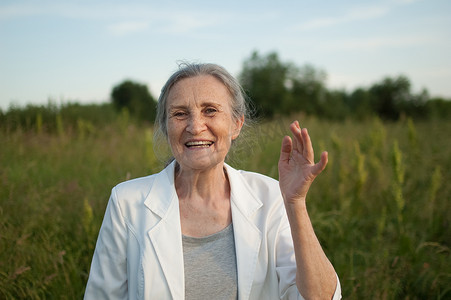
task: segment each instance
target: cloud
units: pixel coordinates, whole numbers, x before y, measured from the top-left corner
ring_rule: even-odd
[[[205,14],[185,12],[178,12],[174,13],[161,13],[151,18],[146,18],[148,21],[123,21],[114,23],[108,26],[107,29],[110,33],[116,36],[121,36],[151,30],[156,33],[171,34],[176,35],[181,34],[192,33],[199,29],[211,27],[217,25],[221,22],[218,16],[212,16]]]
[[[330,17],[322,17],[307,21],[293,27],[294,31],[309,31],[318,29],[325,28],[358,21],[362,21],[375,19],[380,18],[389,14],[395,7],[399,6],[408,5],[415,2],[420,0],[395,0],[389,3],[377,5],[367,6],[360,6],[352,7],[346,11],[343,15]]]
[[[412,3],[422,1],[420,0],[395,0],[394,3],[396,4],[403,5],[410,4]]]
[[[8,5],[0,6],[0,20],[3,19],[8,19],[26,16],[31,16],[41,14],[44,12],[43,8],[38,6],[25,4],[11,4],[13,5]]]
[[[399,48],[425,45],[438,44],[442,41],[439,36],[423,35],[414,35],[410,36],[402,36],[382,37],[378,37],[355,39],[342,39],[338,41],[332,42],[327,42],[327,49],[334,51],[337,50],[378,50],[382,48]]]
[[[65,18],[80,20],[92,20],[105,22],[107,31],[116,36],[122,36],[134,33],[143,32],[150,29],[155,32],[170,34],[186,34],[204,28],[214,27],[229,22],[238,16],[234,13],[221,12],[205,10],[176,9],[168,7],[159,6],[158,8],[152,5],[140,3],[128,4],[99,2],[87,4],[72,2],[73,3],[63,2],[45,1],[39,4],[32,2],[21,4],[0,5],[0,20],[19,18],[33,16],[39,16]]]
[[[105,2],[84,3],[70,2],[46,1],[40,2],[16,3],[6,5],[0,4],[0,19],[27,17],[28,16],[48,16],[87,20],[102,20],[121,19],[142,18],[156,15],[160,12],[150,5],[132,4],[116,4]]]
[[[179,12],[174,14],[168,14],[165,19],[161,19],[163,26],[162,31],[166,33],[179,34],[190,32],[198,29],[211,27],[219,24],[223,18],[219,15],[215,16],[208,14],[195,13],[183,12]]]
[[[133,33],[140,32],[144,31],[148,29],[150,24],[146,21],[124,21],[126,22],[121,22],[109,25],[108,27],[108,31],[114,35],[118,36],[122,36]]]
[[[295,30],[304,31],[308,31],[317,29],[330,27],[342,24],[349,23],[356,21],[360,21],[374,19],[381,17],[389,13],[389,8],[382,6],[373,6],[369,7],[352,8],[348,12],[341,16],[335,17],[324,17],[311,20],[299,25],[294,28]]]

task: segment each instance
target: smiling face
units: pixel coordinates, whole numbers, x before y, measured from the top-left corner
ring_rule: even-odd
[[[171,88],[167,100],[167,126],[168,140],[173,154],[182,169],[205,170],[223,164],[230,147],[232,140],[238,136],[245,117],[236,120],[232,117],[231,96],[226,87],[217,79],[210,75],[201,75],[199,76],[182,79]]]

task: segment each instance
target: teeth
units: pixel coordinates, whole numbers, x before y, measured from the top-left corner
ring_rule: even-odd
[[[186,143],[186,146],[190,147],[191,146],[209,146],[213,143],[210,141],[194,141]]]

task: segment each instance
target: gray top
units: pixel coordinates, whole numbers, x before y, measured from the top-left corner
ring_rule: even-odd
[[[202,299],[219,299],[236,300],[238,295],[237,292],[237,275],[236,258],[233,228],[232,224],[221,231],[208,236],[199,238],[182,236],[184,261],[185,287],[185,299],[189,300],[193,299],[197,300]]]

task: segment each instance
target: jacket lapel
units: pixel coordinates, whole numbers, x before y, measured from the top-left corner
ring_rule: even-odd
[[[144,203],[146,207],[161,219],[147,232],[157,255],[173,299],[184,299],[184,269],[182,240],[178,198],[174,186],[174,162],[165,169],[159,173]],[[238,171],[225,164],[231,188],[231,203],[236,252],[238,280],[238,294],[240,300],[249,299],[257,263],[259,251],[263,235],[254,223],[253,218],[262,205],[261,201],[256,198]]]
[[[148,235],[154,248],[164,274],[173,299],[184,299],[184,273],[183,250],[182,245],[178,198],[175,191],[174,182],[174,162],[158,175],[149,194],[144,203],[150,210],[161,218],[157,224],[148,231]]]
[[[259,251],[262,239],[262,234],[254,223],[253,218],[262,204],[260,200],[255,197],[250,188],[246,183],[244,179],[238,171],[226,165],[226,167],[231,187],[231,196],[232,216],[234,232],[236,253],[238,280],[238,287],[239,299],[249,299],[257,263]]]

